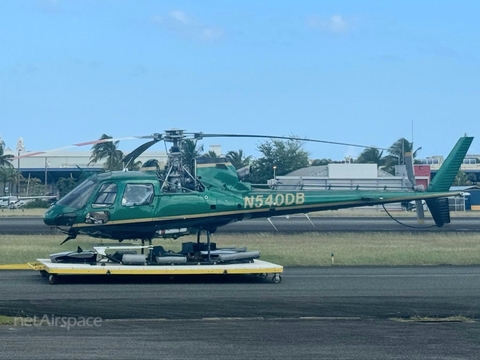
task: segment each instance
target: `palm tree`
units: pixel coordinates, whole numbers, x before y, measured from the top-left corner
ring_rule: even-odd
[[[106,159],[104,167],[107,170],[123,170],[123,163],[122,161],[124,157],[123,152],[117,148],[119,143],[119,141],[112,142],[110,141],[96,144],[92,147],[92,154],[90,158],[89,164],[96,163],[102,159]],[[112,137],[105,134],[103,134],[99,140],[108,139],[112,139]]]
[[[4,147],[3,143],[4,142],[0,143],[0,167],[14,168],[12,167],[14,167],[12,163],[10,162],[11,160],[14,156],[10,154],[5,154],[4,151]]]
[[[207,153],[203,154],[204,157],[209,158],[218,158],[218,156],[216,152],[212,150],[209,150]]]
[[[358,157],[355,162],[358,163],[366,163],[377,164],[377,166],[381,166],[385,164],[385,159],[383,156],[383,152],[378,149],[374,147],[369,147],[365,149],[364,149],[360,155]]]
[[[18,182],[19,182],[22,177],[22,175],[14,169],[13,165],[12,167],[0,167],[0,179],[4,186],[3,187],[4,191],[7,184],[10,189],[12,189],[12,185],[17,183]]]
[[[404,157],[405,152],[412,152],[412,157],[415,158],[417,154],[418,151],[421,150],[421,147],[417,148],[414,152],[413,149],[413,142],[410,142],[404,138],[400,138],[388,149],[389,153],[392,158],[392,159],[396,159],[397,164],[405,164]]]
[[[242,149],[237,150],[239,151],[229,151],[226,156],[227,158],[232,164],[236,169],[240,169],[243,167],[250,165],[251,160],[253,156],[245,156]]]
[[[0,182],[2,185],[2,195],[5,195],[6,177],[6,168],[2,167],[0,167]]]
[[[200,156],[202,151],[203,151],[203,146],[197,146],[197,142],[195,140],[191,139],[187,139],[182,142],[182,158],[183,164],[187,166],[190,173],[194,172],[193,171],[194,163],[194,159],[199,156]]]
[[[5,154],[4,151],[4,141],[0,142],[0,178],[2,185],[2,193],[5,194],[5,187],[7,182],[8,174],[7,176],[8,171],[14,168],[13,164],[10,161],[14,156],[10,154]]]
[[[126,165],[127,170],[132,171],[138,171],[142,166],[142,162],[140,161],[131,161]]]

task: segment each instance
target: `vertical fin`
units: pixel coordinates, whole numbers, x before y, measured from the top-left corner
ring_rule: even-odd
[[[426,191],[429,192],[443,192],[448,191],[453,183],[462,163],[473,140],[473,137],[464,136],[457,141],[457,143],[441,166],[439,170],[428,187]]]

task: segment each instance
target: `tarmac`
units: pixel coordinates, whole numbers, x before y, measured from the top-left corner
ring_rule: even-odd
[[[480,273],[480,266],[435,266],[431,267],[369,267],[285,268],[281,284],[246,275],[224,276],[146,277],[73,276],[53,287],[35,271],[2,271],[0,278],[0,314],[17,317],[17,324],[0,327],[2,358],[41,359],[61,356],[66,359],[98,358],[227,359],[261,358],[272,359],[476,359],[480,348]],[[60,323],[27,326],[24,319],[35,317],[65,319],[97,318],[101,319],[99,326],[64,326]]]

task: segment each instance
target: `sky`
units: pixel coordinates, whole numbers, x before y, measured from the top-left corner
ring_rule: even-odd
[[[0,138],[14,151],[21,136],[27,151],[42,151],[100,138],[103,133],[117,138],[161,133],[172,128],[193,132],[290,136],[387,148],[401,137],[414,142],[414,148],[422,147],[417,157],[447,154],[461,135],[479,136],[480,90],[480,1],[343,1],[263,1],[51,0],[6,0],[0,2]],[[360,147],[306,143],[303,147],[311,158],[341,160],[346,156],[356,156],[362,151]],[[241,138],[215,138],[201,141],[206,150],[211,145],[221,145],[224,153],[241,149],[248,155],[259,158],[258,145],[265,140]],[[142,144],[138,139],[120,142],[120,149],[127,152]],[[470,153],[480,154],[480,138],[472,143]],[[157,145],[150,150],[162,151],[165,147]]]

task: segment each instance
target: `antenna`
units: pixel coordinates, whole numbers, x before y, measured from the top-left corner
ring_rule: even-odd
[[[411,126],[411,136],[412,150],[413,152],[414,136],[414,122],[412,119]]]

